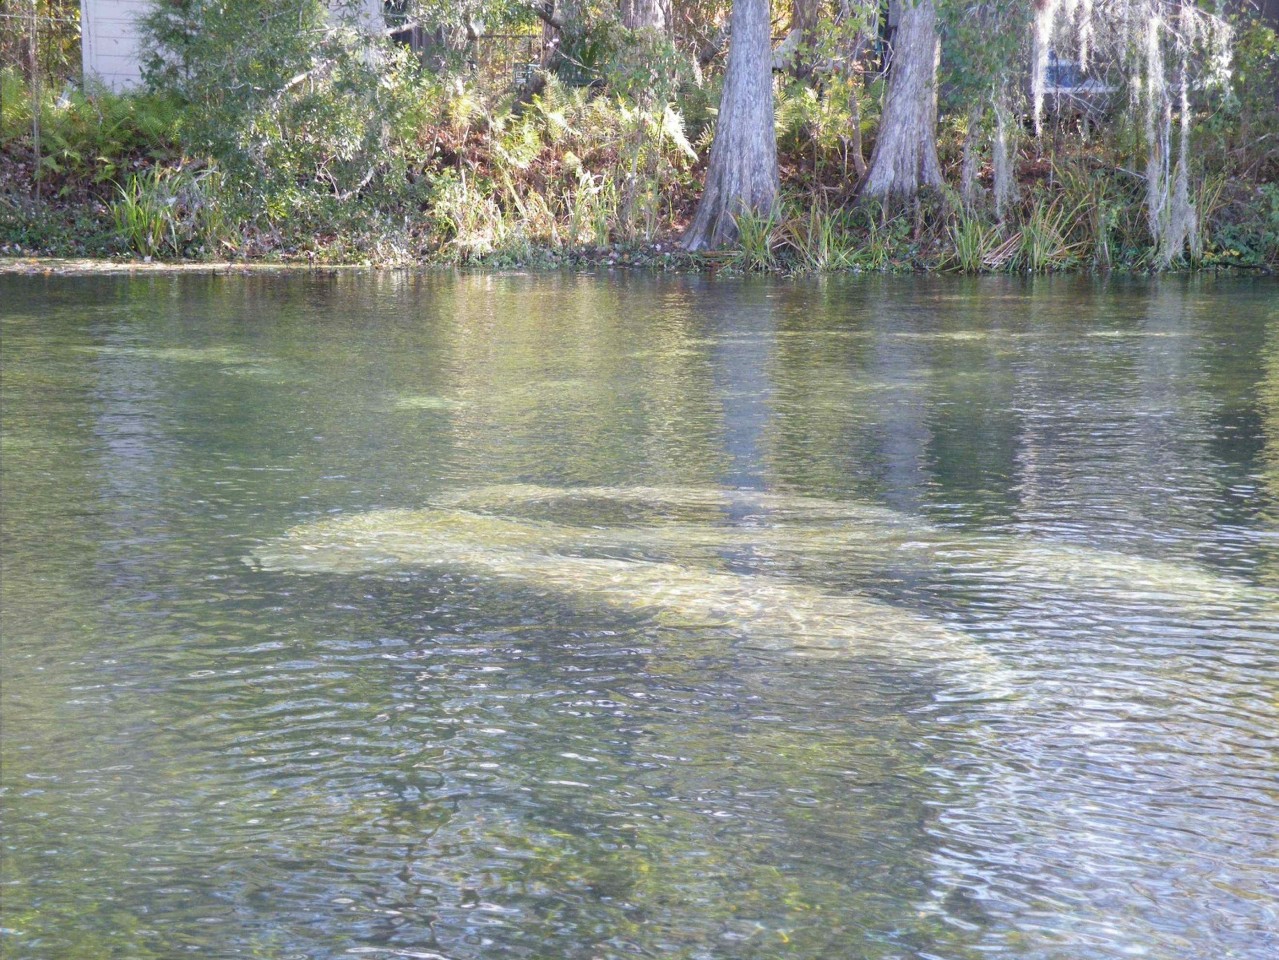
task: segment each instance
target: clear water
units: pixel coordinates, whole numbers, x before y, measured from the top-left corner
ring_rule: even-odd
[[[1274,958],[1279,950],[1279,288],[1274,281],[1129,282],[883,279],[816,283],[589,275],[485,276],[339,274],[335,276],[0,278],[3,503],[0,950],[11,958],[773,958]],[[590,494],[505,499],[480,491],[465,509],[556,533],[519,567],[499,542],[493,566],[427,556],[379,566],[374,544],[354,542],[350,567],[308,571],[260,559],[328,521],[465,499],[469,491],[510,483],[603,488]],[[848,598],[909,624],[875,647],[798,656],[788,632],[861,630]],[[806,520],[740,496],[719,506],[627,494],[633,487],[764,491],[823,508]],[[956,639],[956,660],[914,658],[910,623],[929,621]],[[731,583],[757,602],[759,617],[708,617],[699,603]],[[638,572],[675,569],[686,593],[642,594]],[[612,586],[575,583],[585,560],[623,560]],[[975,683],[971,662],[999,664],[1000,684]]]

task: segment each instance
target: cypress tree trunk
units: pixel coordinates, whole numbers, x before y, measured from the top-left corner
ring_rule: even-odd
[[[900,21],[895,36],[884,109],[867,176],[859,191],[863,197],[912,197],[922,186],[941,187],[942,178],[936,146],[937,104],[937,74],[939,51],[934,0],[902,0]]]
[[[711,150],[705,188],[696,214],[681,244],[689,251],[716,248],[737,238],[736,216],[745,211],[770,213],[777,201],[778,175],[771,67],[770,13],[768,0],[734,0],[731,18],[731,40],[718,120]]]
[[[979,186],[977,181],[980,156],[981,125],[984,115],[984,100],[980,97],[975,97],[970,107],[964,142],[961,175],[961,194],[965,208],[970,210],[977,205]]]

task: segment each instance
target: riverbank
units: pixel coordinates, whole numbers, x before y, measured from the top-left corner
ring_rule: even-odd
[[[183,273],[198,274],[355,271],[381,268],[398,269],[455,267],[459,265],[435,261],[405,262],[380,262],[369,259],[341,262],[311,257],[272,259],[165,260],[135,255],[102,256],[8,255],[5,245],[0,245],[0,275],[51,275],[62,276]],[[600,268],[621,268],[710,273],[733,269],[733,255],[723,253],[691,254],[678,250],[672,242],[573,251],[536,251],[527,259],[475,263],[474,267],[554,269],[569,267]]]
[[[458,265],[441,263],[381,264],[370,262],[339,263],[316,260],[264,260],[170,261],[141,258],[111,258],[0,255],[0,276],[46,276],[53,277],[181,275],[230,275],[286,273],[351,273],[371,270],[456,269]],[[534,259],[530,262],[511,262],[498,265],[470,265],[471,270],[531,269],[551,271],[564,268],[645,270],[674,273],[739,275],[748,271],[742,270],[735,256],[730,254],[679,254],[656,255],[639,251],[613,251],[581,256]],[[1269,266],[1245,267],[1223,264],[1175,271],[1183,275],[1260,275],[1270,277],[1279,275],[1279,270]],[[1154,275],[1148,271],[1113,271],[1116,276]],[[907,269],[877,271],[886,274],[904,274]],[[847,274],[868,272],[851,269],[840,272]],[[778,269],[775,274],[787,275]]]
[[[772,217],[743,216],[735,247],[690,255],[678,246],[685,220],[682,216],[657,224],[643,236],[626,236],[602,226],[590,240],[571,223],[549,222],[538,229],[488,199],[469,195],[456,206],[457,224],[440,227],[441,206],[398,212],[394,221],[383,210],[356,207],[317,221],[303,220],[273,225],[256,216],[231,218],[219,211],[216,226],[201,224],[192,209],[210,210],[217,198],[190,199],[194,176],[182,166],[151,162],[130,183],[148,179],[155,195],[143,205],[112,184],[69,179],[47,183],[44,200],[30,197],[29,169],[0,150],[0,269],[4,272],[88,272],[152,270],[161,267],[213,272],[234,269],[467,266],[497,268],[627,267],[685,272],[755,272],[788,275],[843,273],[938,273],[995,274],[1195,272],[1205,270],[1279,271],[1279,183],[1238,183],[1216,190],[1199,252],[1159,268],[1155,247],[1135,239],[1144,216],[1138,202],[1120,206],[1093,187],[1080,175],[1070,182],[1036,186],[1016,216],[999,221],[984,210],[969,210],[950,193],[933,194],[892,212],[847,198],[837,207],[815,195],[791,188]],[[531,207],[546,199],[535,193],[526,200]],[[695,193],[695,184],[681,189],[688,201]]]
[[[354,270],[363,269],[362,265],[320,265],[296,263],[235,262],[229,261],[206,262],[184,261],[172,262],[140,260],[42,257],[0,257],[0,275],[57,276],[129,275],[152,274],[201,274],[293,272],[320,270]]]
[[[34,148],[20,82],[9,74],[0,134],[0,256],[138,263],[165,261],[218,270],[220,264],[529,267],[622,266],[681,271],[749,271],[793,275],[849,272],[1007,274],[1075,272],[1136,274],[1228,268],[1273,272],[1279,268],[1279,164],[1261,147],[1241,157],[1204,147],[1205,168],[1191,198],[1196,224],[1180,253],[1164,249],[1152,234],[1141,159],[1123,153],[1122,125],[1109,140],[1021,139],[1010,150],[1015,200],[995,203],[992,160],[973,156],[971,137],[947,130],[938,145],[948,184],[905,203],[862,202],[857,195],[856,152],[839,132],[850,118],[827,114],[843,101],[797,85],[779,91],[778,149],[781,201],[770,215],[742,215],[736,244],[715,254],[687,255],[678,245],[704,187],[713,91],[684,92],[677,107],[643,108],[551,82],[529,102],[486,100],[469,90],[432,89],[423,109],[374,160],[368,182],[331,183],[302,168],[268,181],[236,167],[236,153],[220,158],[193,150],[182,105],[163,94],[73,96],[41,105],[42,148]]]

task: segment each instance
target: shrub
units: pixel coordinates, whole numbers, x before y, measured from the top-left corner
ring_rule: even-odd
[[[216,4],[178,0],[156,7],[145,23],[151,53],[147,66],[148,83],[181,99],[186,119],[183,141],[189,153],[213,157],[226,176],[227,188],[251,211],[272,205],[272,195],[306,193],[349,200],[378,181],[399,185],[400,179],[388,175],[401,155],[388,142],[413,96],[413,73],[406,51],[394,51],[383,41],[331,16],[322,0],[229,0]]]

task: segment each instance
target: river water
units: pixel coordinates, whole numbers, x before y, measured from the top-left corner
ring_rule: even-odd
[[[0,279],[3,501],[0,950],[15,958],[689,958],[922,958],[1269,958],[1279,955],[1279,285],[1272,281],[1160,281],[859,279],[803,282],[644,276],[344,274]]]

